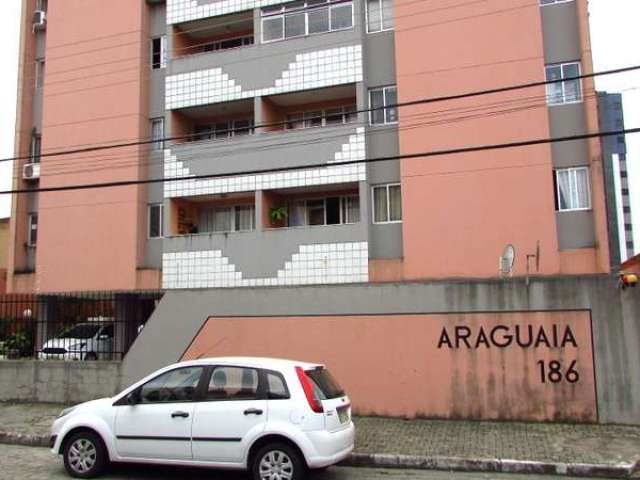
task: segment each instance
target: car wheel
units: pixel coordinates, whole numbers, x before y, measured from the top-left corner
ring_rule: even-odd
[[[75,433],[66,443],[63,454],[65,468],[70,476],[77,478],[93,478],[100,475],[104,470],[108,462],[107,452],[102,440],[97,434],[87,431]]]
[[[88,352],[90,353],[85,354],[84,360],[87,361],[96,361],[97,359],[97,354],[93,352]]]
[[[260,449],[254,457],[251,468],[254,480],[303,480],[306,476],[307,468],[303,458],[297,450],[286,444],[282,443],[273,443],[265,446]]]

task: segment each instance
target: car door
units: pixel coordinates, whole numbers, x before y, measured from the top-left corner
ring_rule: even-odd
[[[195,401],[199,391],[203,386],[205,368],[201,366],[177,368],[161,374],[135,390],[132,394],[136,399],[135,405],[130,405],[125,397],[117,407],[114,430],[116,437],[116,450],[121,457],[136,459],[192,460],[191,443],[191,431],[194,414]]]
[[[243,460],[249,444],[265,428],[267,416],[267,401],[260,384],[259,369],[236,366],[214,366],[208,376],[201,401],[196,405],[192,432],[193,440],[192,448],[194,460],[230,464],[240,464]]]

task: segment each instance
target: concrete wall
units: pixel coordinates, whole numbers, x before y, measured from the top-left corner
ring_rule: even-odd
[[[70,404],[79,403],[99,398],[112,396],[118,391],[120,383],[120,362],[74,362],[52,361],[22,360],[1,360],[0,365],[0,401],[16,401]]]
[[[593,351],[598,421],[604,423],[640,424],[640,378],[635,374],[640,368],[640,330],[637,319],[640,314],[640,295],[635,289],[619,290],[616,279],[607,276],[532,278],[528,286],[524,279],[474,281],[446,281],[287,288],[259,288],[168,292],[125,359],[123,365],[123,384],[129,384],[158,368],[181,359],[210,317],[310,317],[310,327],[319,316],[349,317],[364,315],[396,316],[406,314],[500,314],[518,312],[568,312],[583,310],[591,313],[593,336]],[[379,345],[378,355],[386,356],[392,366],[405,351],[404,337],[389,329],[384,337],[386,343]],[[434,347],[429,337],[422,336],[413,341],[423,341],[424,350],[414,349],[414,360],[417,364],[430,361]],[[304,324],[288,332],[283,344],[292,346],[298,339],[309,335]],[[253,329],[249,336],[232,339],[232,345],[252,344],[255,336],[261,336],[260,330]],[[349,336],[355,332],[346,323],[337,326],[332,335]],[[364,351],[361,342],[355,340],[349,347],[349,355],[354,358]],[[471,383],[477,382],[473,368],[467,368],[461,375],[467,375]],[[433,381],[430,389],[446,388],[447,382]],[[400,402],[401,397],[390,384],[388,394]],[[316,349],[307,354],[323,359]],[[471,393],[466,402],[478,401]],[[476,365],[482,365],[481,358],[477,356]],[[558,388],[554,394],[562,396],[562,391]],[[472,410],[468,417],[478,418]],[[363,328],[362,335],[368,334],[369,329]],[[216,356],[216,347],[208,355]],[[335,342],[341,348],[342,342]]]

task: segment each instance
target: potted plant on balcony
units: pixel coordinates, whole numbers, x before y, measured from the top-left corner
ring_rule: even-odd
[[[279,228],[284,227],[288,215],[287,208],[283,206],[275,207],[271,208],[269,212],[269,216],[271,221],[272,227]]]

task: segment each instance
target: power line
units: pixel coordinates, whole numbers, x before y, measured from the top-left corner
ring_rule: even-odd
[[[341,167],[350,165],[376,163],[394,160],[404,160],[469,153],[481,151],[498,150],[564,142],[583,140],[630,134],[640,133],[640,128],[604,132],[600,132],[564,137],[538,139],[507,143],[476,146],[426,152],[368,159],[347,161],[336,163],[326,163],[292,166],[276,168],[213,174],[194,175],[185,177],[144,179],[145,180],[129,180],[87,184],[82,184],[32,189],[19,189],[4,191],[0,191],[0,194],[13,194],[53,192],[108,188],[159,183],[224,178],[278,173],[322,168]]]
[[[458,108],[451,111],[445,109],[441,115],[431,115],[438,112],[411,114],[404,117],[405,122],[409,116],[421,121],[414,123],[404,123],[398,128],[398,132],[417,129],[422,127],[447,125],[479,118],[487,118],[529,110],[543,107],[547,107],[547,103],[527,103],[500,110],[483,111],[504,106],[518,102],[539,99],[539,96],[494,103],[486,106]],[[75,157],[66,162],[62,161],[47,163],[46,173],[40,176],[49,177],[107,170],[113,170],[138,166],[161,166],[158,162],[162,157],[152,158],[148,161],[141,162],[139,154],[124,153],[120,154]],[[318,139],[299,141],[295,140],[256,146],[251,144],[235,145],[221,141],[216,145],[222,147],[225,151],[216,153],[216,159],[237,155],[246,152],[265,151],[290,147],[320,144],[327,143],[353,133],[341,131],[333,135],[326,135]],[[202,154],[179,151],[180,161],[202,158]],[[70,163],[75,163],[82,160],[84,168],[76,169],[72,166],[68,169],[63,168]],[[371,130],[365,133],[369,136],[388,133],[386,130]],[[251,143],[265,141],[264,137],[256,137],[250,138],[242,137]],[[349,122],[343,126],[355,127],[368,124],[368,122]],[[316,129],[299,129],[299,133],[311,133]],[[455,113],[465,114],[454,117],[449,116]],[[596,98],[594,93],[584,98]],[[279,131],[268,134],[278,135],[283,132]],[[188,148],[188,145],[181,144],[180,148]],[[203,144],[196,144],[194,148],[199,148]],[[19,178],[19,173],[14,178]],[[90,161],[93,165],[87,165]]]
[[[373,108],[361,109],[350,112],[353,114],[368,113],[425,104],[463,99],[508,92],[518,90],[538,87],[600,76],[617,74],[640,70],[640,64],[626,67],[568,77],[561,80],[548,80],[518,84],[495,88],[437,97],[432,97]],[[181,136],[168,137],[117,144],[98,146],[46,153],[42,153],[39,157],[49,157],[67,155],[112,149],[129,147],[181,140],[193,138],[196,134],[189,134]],[[286,121],[273,122],[254,125],[254,128],[266,128],[284,126],[290,122]],[[31,159],[32,155],[25,155],[0,159],[1,162]],[[247,128],[232,128],[228,130],[234,132]]]

